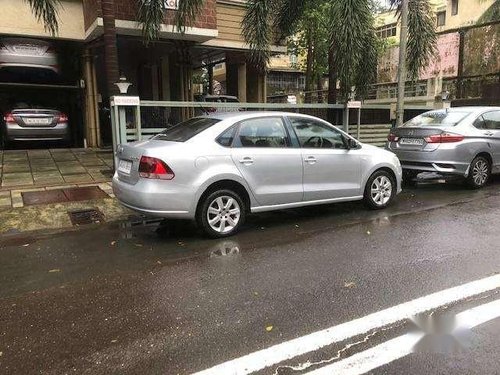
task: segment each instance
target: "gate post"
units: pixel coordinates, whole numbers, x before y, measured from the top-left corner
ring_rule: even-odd
[[[111,119],[112,131],[113,151],[116,156],[116,152],[118,145],[128,143],[127,138],[127,128],[126,107],[135,107],[134,114],[136,129],[135,140],[141,140],[141,133],[140,98],[137,96],[127,96],[119,95],[111,97]],[[116,159],[115,161],[115,167],[116,165]]]

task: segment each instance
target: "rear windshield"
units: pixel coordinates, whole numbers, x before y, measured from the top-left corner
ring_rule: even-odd
[[[415,127],[442,126],[447,127],[456,125],[468,115],[469,115],[469,112],[448,111],[444,110],[436,110],[428,112],[422,114],[405,123],[402,127]]]
[[[186,121],[178,124],[171,128],[170,128],[155,136],[153,139],[176,142],[184,142],[190,139],[196,135],[209,128],[220,121],[219,119],[198,117],[199,118],[193,118]]]

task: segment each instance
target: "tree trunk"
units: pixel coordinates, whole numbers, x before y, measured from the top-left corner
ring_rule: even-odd
[[[305,99],[306,104],[311,102],[311,100],[312,73],[313,59],[314,58],[313,53],[314,49],[313,48],[312,31],[310,27],[307,31],[307,58],[306,62],[305,83],[305,92],[306,90]]]
[[[322,78],[323,78],[321,74],[319,74],[317,78],[317,102],[321,104],[323,103],[323,91]]]
[[[115,85],[119,78],[119,69],[115,19],[115,7],[114,0],[101,0],[102,8],[103,24],[104,54],[105,68],[108,93],[109,97],[118,93],[118,89]]]
[[[400,44],[398,68],[397,74],[398,88],[396,111],[396,126],[402,126],[404,119],[404,100],[405,94],[406,72],[406,55],[408,32],[408,0],[402,0],[401,11],[401,17]]]
[[[334,64],[335,59],[334,50],[335,48],[332,44],[329,49],[328,56],[328,69],[329,73],[328,76],[329,80],[328,95],[328,104],[336,104],[337,100],[337,73]],[[337,118],[338,116],[337,110],[333,109],[328,109],[327,116],[328,121],[334,124],[338,124]]]

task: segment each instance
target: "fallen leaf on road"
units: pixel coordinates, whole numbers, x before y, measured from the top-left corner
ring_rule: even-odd
[[[21,246],[26,247],[27,247],[31,244],[28,243]]]
[[[368,236],[369,235],[372,233],[369,231],[366,232]]]
[[[111,343],[115,343],[119,341],[115,339],[113,339],[112,341],[111,339]]]
[[[178,244],[180,246],[184,246],[185,244],[181,241],[179,241]]]
[[[0,351],[0,358],[3,354],[4,353]]]
[[[352,288],[356,287],[356,286],[355,282],[345,282],[344,285],[345,288]]]
[[[257,296],[259,295],[258,292],[254,292],[254,295]]]
[[[163,263],[160,261],[155,262],[160,265]]]
[[[59,269],[52,269],[47,272],[51,273],[56,273],[62,271]]]
[[[299,228],[299,225],[296,224],[295,227],[298,228]]]
[[[273,326],[271,325],[269,326],[268,326],[265,328],[267,332],[271,332],[273,330]]]
[[[114,246],[116,243],[116,241],[113,241],[109,244],[112,246]]]

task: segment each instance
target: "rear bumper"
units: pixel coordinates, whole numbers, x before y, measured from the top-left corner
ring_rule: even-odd
[[[456,149],[452,148],[447,149],[443,147],[430,152],[414,151],[407,151],[388,149],[396,154],[401,163],[403,170],[408,170],[424,172],[435,172],[441,174],[446,174],[463,176],[467,176],[469,167],[471,161],[460,157],[460,153]]]
[[[17,124],[7,123],[5,128],[6,130],[6,139],[9,141],[43,141],[41,140],[50,141],[50,140],[57,141],[65,141],[69,140],[69,127],[67,123],[58,124],[52,127],[22,127]]]
[[[140,179],[135,185],[124,182],[119,179],[115,173],[112,183],[114,194],[120,203],[126,207],[142,214],[147,215],[167,218],[190,219],[194,219],[195,215],[195,211],[192,207],[196,195],[187,187],[177,185],[171,181],[154,180]]]

